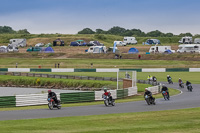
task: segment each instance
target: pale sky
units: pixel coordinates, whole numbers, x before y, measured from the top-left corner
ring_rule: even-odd
[[[200,19],[199,15],[200,10],[199,6],[200,4],[200,0],[0,0],[0,26],[11,26],[15,30],[24,29],[28,29],[29,32],[34,34],[47,33],[52,33],[75,34],[84,28],[90,28],[93,30],[100,28],[100,29],[107,30],[115,26],[119,26],[128,29],[134,29],[132,28],[140,29],[145,32],[147,32],[155,30],[159,30],[164,33],[171,32],[175,34],[190,32],[193,34],[200,34]]]

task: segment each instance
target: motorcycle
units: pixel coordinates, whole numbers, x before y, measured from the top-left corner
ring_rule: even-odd
[[[180,85],[179,83],[180,88],[184,88],[184,84],[183,81]]]
[[[163,91],[162,93],[165,100],[169,100],[169,97],[166,91]]]
[[[155,102],[155,98],[153,99],[149,98],[151,97],[147,95],[146,94],[145,99],[148,105],[152,104],[155,105],[156,103]]]
[[[193,89],[191,84],[187,85],[187,87],[188,91],[192,92],[192,88]]]
[[[104,101],[105,106],[106,106],[110,105],[115,106],[115,99],[111,99],[113,100],[111,101],[109,96],[107,96],[103,95]]]
[[[47,99],[48,103],[48,106],[51,111],[53,108],[61,109],[60,100],[58,100],[58,104],[56,104],[53,98],[49,98]]]
[[[173,84],[173,82],[171,78],[169,78],[168,82],[169,84]]]

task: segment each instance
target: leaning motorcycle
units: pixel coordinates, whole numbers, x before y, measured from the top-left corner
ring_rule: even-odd
[[[193,89],[191,84],[187,85],[187,87],[188,91],[192,92],[192,88]]]
[[[169,100],[169,97],[166,91],[163,91],[162,93],[165,100]]]
[[[56,104],[53,98],[49,98],[47,99],[48,103],[48,106],[51,111],[53,108],[61,109],[60,99],[59,101],[58,99],[58,104]]]
[[[184,88],[184,84],[183,81],[180,85],[179,83],[180,88]]]
[[[156,103],[155,104],[155,99],[151,99],[149,95],[145,95],[145,99],[148,105],[152,105],[151,104],[155,105]]]
[[[104,102],[105,106],[109,106],[110,105],[115,106],[115,99],[110,100],[110,97],[108,96],[103,95],[102,97],[104,98]]]
[[[171,78],[169,78],[168,81],[169,84],[173,84],[173,82]]]

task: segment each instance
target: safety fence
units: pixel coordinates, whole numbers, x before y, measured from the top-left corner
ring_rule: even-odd
[[[67,68],[60,68],[44,69],[28,68],[0,68],[0,71],[7,72],[120,72],[129,71],[146,72],[200,72],[200,68],[148,68],[132,69],[128,69],[112,68],[104,68],[88,69],[83,69]]]
[[[17,106],[18,107],[23,106],[42,105],[47,105],[48,101],[47,100],[47,93],[43,93],[45,94],[30,94],[22,95],[10,96],[0,97],[0,107],[13,107]],[[105,92],[101,91],[92,91],[88,92],[83,92],[65,93],[57,93],[57,97],[60,101],[61,99],[61,103],[74,103],[87,102],[91,102],[96,101],[103,100],[102,95]],[[137,94],[137,86],[129,88],[120,90],[107,90],[110,91],[114,99],[120,99],[125,98],[129,96],[132,96]]]
[[[15,107],[16,105],[16,97],[14,96],[2,96],[4,97],[0,97],[0,107]]]

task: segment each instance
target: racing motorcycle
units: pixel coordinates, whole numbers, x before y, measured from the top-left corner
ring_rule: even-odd
[[[145,95],[145,99],[148,105],[152,105],[151,104],[155,105],[156,103],[155,102],[155,98],[153,99],[151,99],[149,95]]]
[[[168,82],[169,84],[173,84],[173,82],[171,78],[169,78]]]
[[[192,92],[192,88],[193,89],[191,84],[187,85],[187,87],[188,91]]]
[[[48,106],[51,111],[53,108],[61,109],[60,99],[59,101],[58,99],[58,104],[56,104],[53,98],[49,98],[47,99],[48,103]]]
[[[184,88],[184,83],[183,82],[179,85],[181,87],[179,88]]]
[[[115,99],[110,100],[110,97],[108,96],[103,95],[102,97],[104,98],[104,102],[105,106],[109,106],[110,105],[115,106]]]
[[[163,91],[162,93],[165,100],[169,100],[169,97],[166,91]]]

